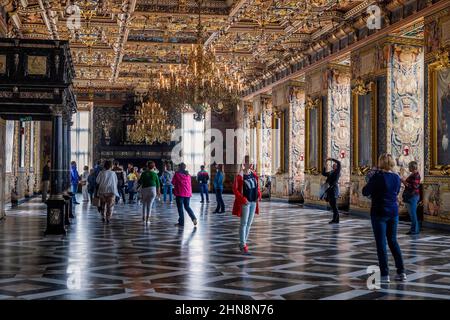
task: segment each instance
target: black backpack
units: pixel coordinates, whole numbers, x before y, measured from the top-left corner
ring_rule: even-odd
[[[125,184],[124,178],[123,175],[123,171],[115,171],[115,172],[117,176],[118,181],[118,185],[119,187],[123,187]]]

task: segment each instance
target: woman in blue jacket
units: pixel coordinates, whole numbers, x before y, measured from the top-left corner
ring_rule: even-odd
[[[399,218],[398,213],[398,195],[400,191],[401,182],[399,175],[392,171],[395,166],[395,161],[391,154],[383,154],[379,157],[378,166],[378,171],[371,176],[367,184],[362,190],[363,196],[371,196],[371,219],[373,231],[375,238],[382,282],[390,282],[389,276],[388,259],[386,245],[386,241],[394,258],[397,271],[396,281],[405,281],[406,277],[401,250],[397,241],[397,230]]]
[[[213,182],[216,195],[217,206],[215,211],[213,212],[216,213],[224,213],[225,211],[225,206],[224,201],[222,196],[223,192],[223,183],[224,179],[223,166],[222,164],[218,164],[217,166],[216,164],[216,174],[214,178],[214,182]]]

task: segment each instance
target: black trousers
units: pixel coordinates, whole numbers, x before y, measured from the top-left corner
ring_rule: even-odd
[[[334,192],[329,192],[327,195],[328,201],[331,208],[333,212],[333,216],[332,220],[338,222],[339,220],[339,212],[337,206],[337,200],[335,196]]]
[[[124,205],[126,203],[125,192],[125,191],[124,187],[118,187],[118,191],[120,196],[122,197]],[[116,197],[115,202],[117,205],[120,199],[120,197]]]
[[[225,206],[222,194],[223,193],[223,189],[219,188],[218,187],[215,191],[216,195],[217,206],[216,211],[219,212],[224,212],[225,210]]]

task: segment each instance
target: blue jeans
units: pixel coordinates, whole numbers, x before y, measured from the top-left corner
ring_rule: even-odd
[[[78,184],[71,184],[71,192],[73,193],[72,202],[72,203],[76,203],[77,202],[76,195],[76,194],[78,190]]]
[[[225,206],[222,194],[223,192],[223,188],[217,188],[215,189],[217,205],[216,211],[219,212],[224,212],[225,210]]]
[[[201,202],[204,202],[204,193],[206,196],[206,201],[209,202],[208,185],[209,184],[201,183],[200,186]]]
[[[169,195],[169,200],[171,203],[173,199],[172,198],[172,194],[173,186],[171,185],[163,185],[163,201],[166,202],[166,198],[167,192]]]
[[[397,241],[397,228],[399,219],[398,216],[394,217],[388,217],[372,215],[371,219],[373,231],[375,238],[381,276],[388,276],[389,274],[388,259],[386,245],[386,241],[394,258],[397,271],[397,275],[405,272],[404,267],[401,250]]]
[[[419,233],[419,222],[417,216],[417,206],[419,199],[419,195],[414,195],[416,196],[411,197],[405,204],[408,210],[411,221],[411,225],[410,232],[413,233]]]
[[[180,197],[176,196],[176,202],[179,216],[179,220],[178,221],[179,225],[184,226],[184,215],[183,206],[192,220],[193,221],[197,218],[190,207],[190,197]]]
[[[256,209],[256,202],[249,202],[249,203],[243,206],[242,209],[240,220],[240,227],[239,231],[240,239],[240,247],[242,248],[246,245],[249,233],[254,217]]]

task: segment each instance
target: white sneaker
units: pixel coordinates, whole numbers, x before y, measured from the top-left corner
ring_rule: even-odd
[[[390,279],[389,275],[387,276],[381,276],[380,281],[382,283],[390,283]]]
[[[406,281],[407,279],[407,277],[405,273],[400,273],[402,274],[398,274],[395,276],[395,280],[398,281]]]

